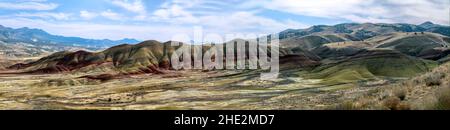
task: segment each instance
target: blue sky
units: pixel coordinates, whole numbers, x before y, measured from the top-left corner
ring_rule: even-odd
[[[426,21],[431,21],[438,24],[449,25],[449,12],[450,2],[446,0],[189,0],[62,0],[0,0],[0,25],[17,28],[22,27],[41,28],[53,34],[100,39],[110,39],[135,38],[141,40],[153,39],[163,41],[169,40],[175,34],[193,34],[193,27],[201,27],[204,33],[216,33],[221,35],[230,34],[246,34],[250,33],[259,34],[275,33],[289,28],[296,29],[323,24],[330,25],[339,23],[350,22],[362,23],[366,22],[379,23],[406,23],[419,24]]]

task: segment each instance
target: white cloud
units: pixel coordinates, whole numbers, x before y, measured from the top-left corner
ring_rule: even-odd
[[[80,11],[80,17],[84,19],[89,19],[87,20],[94,18],[98,16],[98,14],[84,10]]]
[[[39,11],[48,10],[53,10],[57,8],[58,6],[58,4],[52,3],[42,3],[45,1],[30,1],[28,2],[14,2],[16,3],[10,2],[0,2],[0,9],[17,10],[41,10]]]
[[[0,16],[0,23],[5,26],[10,27],[17,28],[26,27],[37,28],[42,29],[52,34],[67,36],[73,36],[86,38],[99,39],[108,39],[117,40],[125,38],[136,38],[140,40],[147,40],[151,39],[165,41],[170,40],[174,34],[181,34],[192,33],[192,28],[188,27],[180,26],[149,25],[136,25],[128,24],[124,25],[120,24],[98,24],[86,22],[73,22],[47,21],[35,19],[12,17],[6,17]]]
[[[16,17],[10,17],[0,16],[0,23],[5,26],[17,28],[23,27],[40,28],[52,34],[67,36],[72,36],[97,39],[107,39],[118,40],[124,38],[136,38],[140,40],[148,40],[152,39],[156,40],[165,41],[171,40],[172,37],[178,34],[184,34],[192,36],[194,32],[194,26],[175,25],[155,24],[112,24],[98,23],[82,22],[60,21],[53,21]],[[246,21],[242,20],[236,22],[242,22],[241,24],[237,24],[236,27],[226,27],[232,25],[233,22],[229,21],[230,22],[225,21],[215,24],[211,23],[221,21],[226,18],[223,16],[217,17],[207,24],[202,25],[205,35],[213,33],[218,34],[223,37],[227,34],[249,34],[247,33],[261,34],[257,31],[272,31],[278,29],[285,29],[285,26],[291,26],[262,18],[252,18],[252,14],[248,14],[241,12],[233,15],[233,20],[237,20],[241,16],[249,16],[249,19],[254,19],[251,21]],[[264,28],[259,28],[259,24],[263,24]],[[286,21],[287,24],[294,24],[289,21]],[[244,28],[237,27],[238,26],[249,26]],[[208,17],[204,17],[201,19],[208,19]],[[267,27],[275,25],[274,27]],[[220,24],[226,24],[224,25],[218,25]],[[256,24],[251,26],[251,24]]]
[[[263,7],[269,9],[300,15],[336,19],[344,19],[356,22],[398,22],[418,24],[425,21],[431,21],[442,24],[449,24],[449,19],[448,10],[450,3],[448,0],[264,0],[251,0],[243,4],[242,7],[249,8],[254,8]]]
[[[60,13],[44,12],[38,12],[36,13],[20,13],[15,15],[15,16],[22,17],[29,17],[42,18],[47,19],[64,20],[69,20],[71,15],[71,14],[64,13]]]
[[[112,0],[112,2],[113,4],[121,7],[127,10],[137,13],[146,13],[145,6],[143,4],[142,0]]]
[[[108,19],[113,20],[123,20],[123,16],[117,13],[110,10],[106,10],[108,11],[104,11],[100,13],[100,15]]]
[[[137,13],[139,15],[135,16],[136,21],[137,20],[145,20],[147,17],[147,13],[146,8],[142,0],[112,0],[111,3],[122,8],[127,10],[131,12]]]
[[[223,32],[224,33],[262,33],[266,34],[271,33],[276,33],[280,31],[284,30],[288,28],[302,28],[307,27],[307,25],[292,20],[278,21],[269,18],[258,16],[253,12],[239,11],[241,12],[234,12],[230,14],[224,15],[215,15],[205,16],[199,17],[200,21],[209,21],[207,22],[202,22],[202,25],[209,28],[214,29],[215,32],[219,33]]]
[[[159,19],[162,20],[165,20],[169,22],[182,23],[195,23],[199,22],[199,20],[193,16],[190,12],[186,11],[185,8],[179,5],[175,4],[176,5],[170,5],[170,7],[159,9],[157,10],[153,13],[155,17],[153,18],[157,20]]]
[[[172,23],[173,24],[191,26],[200,26],[204,27],[206,32],[209,32],[221,34],[252,33],[262,33],[266,34],[279,32],[288,28],[299,28],[308,27],[304,24],[288,19],[281,21],[276,20],[262,16],[257,15],[258,11],[234,9],[234,3],[229,3],[221,1],[202,0],[191,1],[177,0],[173,0],[162,4],[160,8],[153,12],[153,20]]]

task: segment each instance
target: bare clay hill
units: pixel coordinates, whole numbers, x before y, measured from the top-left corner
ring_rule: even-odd
[[[113,65],[111,67],[124,74],[162,73],[166,70],[173,70],[170,59],[173,54],[180,46],[172,46],[170,42],[161,43],[157,41],[151,40],[152,41],[147,41],[134,45],[126,44],[112,47],[103,51],[99,52],[76,51],[76,52],[65,51],[56,53],[42,58],[36,61],[28,63],[21,63],[10,66],[9,69],[19,70],[26,73],[54,73],[71,72],[79,70],[84,70],[88,67],[97,66],[108,64]],[[298,62],[300,66],[313,66],[319,64],[320,58],[307,51],[299,50],[291,50],[281,49],[280,54],[283,63],[285,62],[294,61]],[[202,55],[212,46],[203,46],[203,50],[200,50]],[[247,60],[248,58],[248,43],[245,52]],[[237,46],[235,46],[236,54],[237,52]],[[227,48],[225,44],[224,49]]]

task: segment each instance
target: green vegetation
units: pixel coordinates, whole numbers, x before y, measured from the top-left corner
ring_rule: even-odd
[[[437,96],[437,100],[435,104],[434,105],[434,109],[439,110],[450,110],[450,88],[446,87],[448,88],[445,88],[441,91],[439,92]]]
[[[311,73],[313,74],[309,74],[305,77],[315,79],[323,79],[322,84],[325,85],[336,85],[341,84],[354,82],[362,80],[367,80],[375,78],[375,76],[367,70],[367,68],[355,65],[356,66],[335,66],[316,72]]]
[[[298,37],[294,37],[286,39],[280,41],[280,45],[283,47],[288,48],[294,48],[299,47],[306,50],[311,50],[315,48],[319,47],[325,44],[330,43],[342,41],[345,41],[345,39],[340,37],[337,35],[307,35],[309,36]]]
[[[399,39],[392,42],[388,42],[377,47],[380,48],[392,48],[405,54],[407,54],[413,56],[417,56],[428,50],[434,49],[434,48],[438,47],[442,47],[442,43],[437,42],[437,41],[441,41],[435,37],[431,35],[423,35],[421,34],[417,36],[411,36]]]
[[[328,39],[332,42],[342,42],[346,40],[342,38],[337,35],[324,35],[323,37],[327,38]]]
[[[450,55],[446,55],[448,56],[442,58],[437,61],[442,64],[450,61]]]
[[[338,84],[354,82],[362,80],[367,80],[374,79],[379,76],[394,77],[411,77],[428,71],[435,67],[437,63],[431,61],[427,61],[407,56],[387,50],[374,50],[366,53],[358,54],[363,57],[356,58],[352,58],[337,62],[324,65],[321,66],[312,71],[313,72],[305,77],[316,79],[324,79],[322,83],[325,85],[336,85]]]

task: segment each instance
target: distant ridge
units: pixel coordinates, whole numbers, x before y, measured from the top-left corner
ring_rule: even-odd
[[[139,40],[126,38],[121,40],[113,40],[105,39],[101,40],[93,39],[88,39],[77,37],[68,37],[50,34],[45,31],[41,29],[33,29],[26,27],[15,29],[7,27],[0,25],[0,41],[7,43],[16,43],[20,42],[25,43],[36,45],[52,45],[71,46],[87,48],[93,50],[104,49],[113,46],[126,43],[130,44],[134,44],[140,42]]]
[[[318,25],[305,29],[288,29],[279,33],[282,40],[286,38],[304,36],[316,34],[347,34],[352,36],[361,40],[373,37],[378,35],[397,32],[429,32],[436,33],[447,36],[450,36],[450,26],[446,26],[435,24],[431,22],[426,22],[419,25],[400,23],[395,24],[377,23],[347,23],[339,24],[331,26],[325,25]]]

